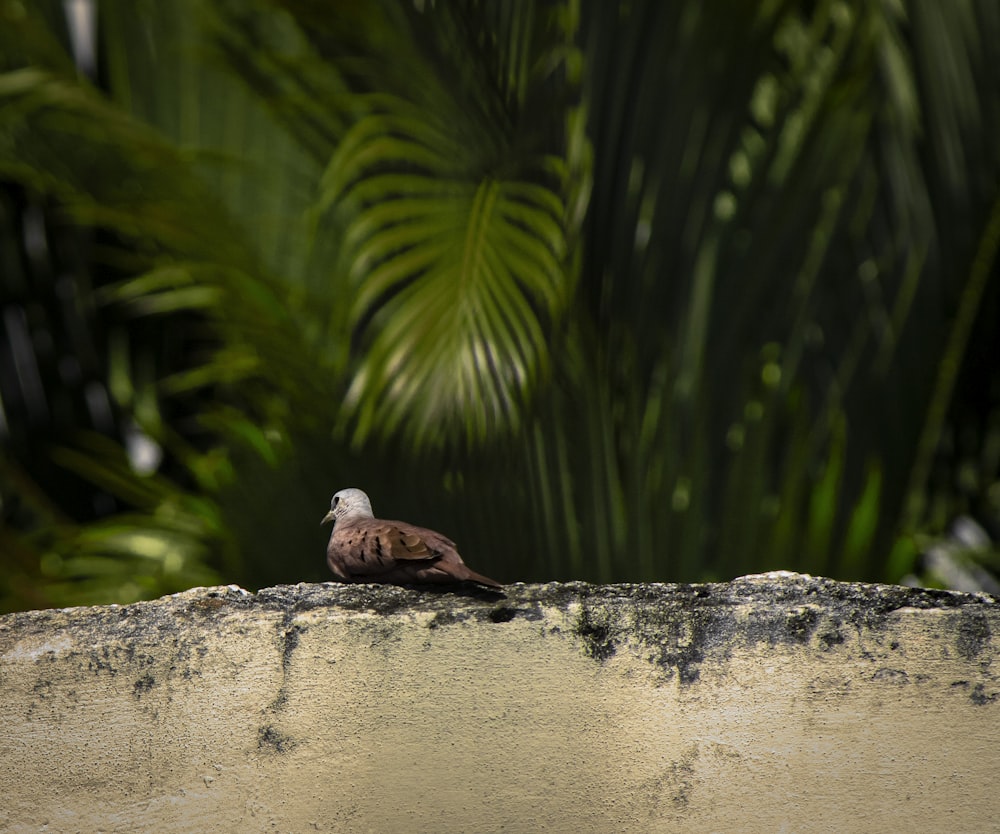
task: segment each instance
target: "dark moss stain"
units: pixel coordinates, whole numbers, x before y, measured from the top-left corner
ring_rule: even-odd
[[[491,610],[488,615],[489,621],[493,623],[506,623],[511,621],[516,617],[518,613],[517,609],[507,606],[500,606]]]
[[[660,666],[667,669],[676,669],[680,683],[686,685],[696,683],[700,677],[700,665],[704,659],[704,655],[699,645],[693,644],[678,650],[666,650],[661,653],[658,659]]]
[[[288,677],[290,673],[293,656],[300,643],[301,635],[307,630],[305,626],[294,623],[295,611],[291,609],[285,611],[280,623],[278,636],[281,654],[282,681],[274,698],[268,708],[273,711],[280,711],[288,703]]]
[[[502,604],[494,607],[484,608],[476,608],[470,612],[474,621],[483,623],[496,624],[502,624],[518,620],[529,622],[536,622],[544,620],[546,616],[541,607],[535,604],[519,605]]]
[[[288,752],[296,746],[294,739],[290,736],[279,731],[272,725],[268,725],[258,729],[258,750],[268,750],[280,753]]]
[[[428,628],[433,629],[454,624],[466,618],[456,616],[454,612],[440,611],[435,613],[427,625]]]
[[[676,671],[680,684],[685,685],[696,683],[700,677],[700,667],[705,658],[705,651],[711,647],[724,645],[729,637],[728,631],[732,624],[731,618],[720,618],[713,611],[701,610],[686,619],[679,619],[663,624],[665,631],[663,639],[654,644],[653,661],[669,678]]]
[[[288,626],[284,629],[282,636],[282,664],[283,670],[287,671],[291,663],[292,657],[299,644],[301,635],[306,629],[302,626],[297,624]]]
[[[973,688],[969,696],[972,703],[977,706],[983,706],[988,704],[997,702],[1000,697],[1000,692],[994,691],[987,693],[983,683],[977,683]]]
[[[840,627],[840,622],[834,621],[816,636],[821,650],[828,651],[833,647],[843,644],[846,639]]]
[[[909,683],[909,676],[907,671],[884,667],[877,670],[872,676],[872,680],[877,681],[882,681],[901,685]]]
[[[612,635],[612,630],[605,612],[593,612],[585,607],[581,612],[576,625],[575,631],[583,640],[585,653],[590,657],[603,662],[614,656],[617,650],[616,642]]]
[[[991,637],[991,630],[986,616],[980,612],[963,612],[957,631],[956,646],[960,656],[968,660],[973,660],[989,645]]]
[[[645,604],[635,605],[584,606],[576,621],[573,632],[582,639],[584,654],[600,662],[606,662],[628,644],[651,660],[664,674],[664,679],[669,679],[676,673],[681,684],[691,684],[699,679],[701,665],[709,648],[724,646],[731,639],[735,624],[732,618],[708,607],[681,612],[675,608]]]
[[[678,758],[665,764],[656,775],[640,783],[637,787],[637,792],[643,799],[643,805],[648,808],[648,816],[650,820],[664,821],[664,812],[668,810],[673,812],[684,811],[689,806],[696,783],[695,768],[699,753],[698,747],[691,747]],[[662,825],[652,824],[651,828],[660,829]]]
[[[151,654],[143,652],[138,652],[133,644],[126,645],[126,659],[129,666],[135,668],[150,668],[154,666],[156,662],[155,657]]]
[[[45,678],[36,682],[32,689],[32,693],[41,700],[43,700],[51,696],[53,689],[53,683]]]
[[[95,674],[106,673],[113,675],[117,673],[117,669],[111,664],[111,651],[109,646],[104,646],[98,651],[92,651],[89,656],[87,669]]]
[[[815,607],[799,607],[789,612],[786,616],[786,633],[792,642],[807,643],[814,632],[820,619],[820,612]]]
[[[36,699],[31,701],[26,712],[26,717],[30,720],[34,715],[35,711],[53,695],[53,683],[47,679],[43,679],[36,682],[32,688],[32,692]]]
[[[666,773],[665,784],[672,806],[679,811],[688,807],[691,793],[694,782],[694,766],[698,758],[698,748],[692,748],[681,759],[671,764]]]
[[[155,684],[155,680],[152,676],[148,674],[135,681],[133,688],[133,694],[136,699],[140,699],[142,695],[150,692]]]

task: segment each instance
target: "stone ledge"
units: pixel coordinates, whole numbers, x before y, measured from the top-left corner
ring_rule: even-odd
[[[505,599],[383,586],[295,585],[249,593],[235,587],[199,589],[136,605],[37,611],[0,617],[0,720],[6,731],[0,737],[0,829],[14,831],[345,831],[762,831],[981,830],[1000,813],[994,785],[1000,766],[1000,680],[997,665],[1000,602],[988,596],[840,582],[775,572],[712,585],[511,585]]]

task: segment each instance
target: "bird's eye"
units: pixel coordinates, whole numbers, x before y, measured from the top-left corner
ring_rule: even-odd
[[[340,501],[340,497],[338,496],[334,496],[332,504],[332,508],[336,508],[336,507]]]

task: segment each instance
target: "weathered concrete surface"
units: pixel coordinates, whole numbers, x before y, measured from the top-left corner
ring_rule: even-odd
[[[771,574],[718,585],[511,585],[506,601],[387,587],[316,585],[271,588],[253,595],[236,588],[197,589],[146,604],[24,613],[0,618],[0,830],[20,832],[305,832],[913,831],[983,832],[1000,826],[1000,643],[1000,602],[991,598]]]

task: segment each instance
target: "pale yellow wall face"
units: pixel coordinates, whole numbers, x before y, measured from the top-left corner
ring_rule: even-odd
[[[0,618],[0,831],[281,831],[572,832],[985,831],[1000,828],[1000,605],[989,598],[837,583],[777,573],[713,586],[510,586],[507,600],[364,586],[300,585],[247,594],[234,588],[201,589],[137,606],[34,612]]]

